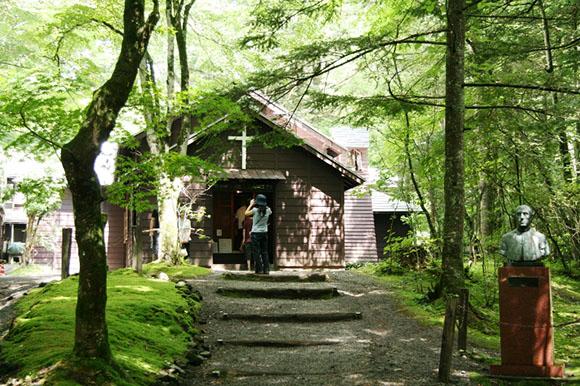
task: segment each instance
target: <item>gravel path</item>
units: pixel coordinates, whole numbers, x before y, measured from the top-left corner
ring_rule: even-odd
[[[328,273],[330,280],[325,283],[273,283],[224,280],[217,274],[190,282],[204,295],[201,326],[212,353],[212,357],[200,366],[188,370],[182,385],[435,385],[436,381],[441,333],[439,329],[422,326],[406,315],[397,305],[390,293],[373,278],[348,271]],[[305,300],[228,297],[215,293],[218,287],[239,289],[250,288],[316,288],[337,287],[341,296],[328,299],[315,299]],[[223,313],[242,314],[333,313],[331,312],[362,312],[362,319],[330,322],[261,322],[223,319]],[[455,357],[453,365],[456,384],[469,384],[467,373],[484,367],[465,358]]]
[[[31,289],[39,286],[40,283],[47,282],[60,279],[58,276],[52,276],[46,275],[44,276],[27,277],[9,276],[0,276],[0,339],[4,336],[10,326],[15,315],[14,314],[13,305],[17,299],[26,294]]]

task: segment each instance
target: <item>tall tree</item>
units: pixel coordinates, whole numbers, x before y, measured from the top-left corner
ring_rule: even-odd
[[[94,170],[94,164],[102,143],[106,141],[114,127],[119,112],[125,104],[132,89],[140,63],[146,50],[152,32],[159,18],[159,8],[158,1],[154,0],[153,10],[145,20],[145,0],[124,0],[123,37],[120,53],[111,76],[94,94],[86,110],[82,124],[76,136],[62,147],[61,159],[72,195],[80,266],[78,296],[76,314],[74,353],[76,357],[87,358],[97,357],[110,362],[111,357],[105,313],[107,296],[106,294],[107,264],[103,233],[106,220],[101,213],[101,203],[103,199],[100,184]]]
[[[442,253],[443,265],[443,271],[441,279],[441,288],[448,292],[458,294],[464,282],[463,253],[463,239],[465,210],[464,187],[464,143],[463,139],[464,121],[464,57],[465,35],[465,0],[449,0],[447,11],[447,33],[445,105],[445,174],[444,187],[445,207],[443,233],[443,249]]]

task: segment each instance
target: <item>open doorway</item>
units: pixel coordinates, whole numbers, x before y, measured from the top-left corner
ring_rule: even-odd
[[[274,205],[275,199],[274,195],[275,189],[274,183],[270,182],[230,180],[213,186],[213,226],[212,237],[214,242],[213,259],[213,264],[245,264],[245,257],[241,249],[243,229],[243,213],[249,204],[250,199],[254,198],[256,194],[264,194],[267,198],[268,206],[274,211]],[[274,212],[270,219],[268,230],[269,235],[268,244],[270,263],[274,264],[275,258],[274,253]]]

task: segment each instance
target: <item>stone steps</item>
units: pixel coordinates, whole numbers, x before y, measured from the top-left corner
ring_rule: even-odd
[[[206,377],[218,378],[223,384],[234,385],[299,384],[302,377],[323,376],[334,385],[351,384],[347,379],[351,377],[364,379],[365,375],[356,375],[362,363],[351,360],[354,352],[370,352],[371,341],[352,333],[363,315],[346,302],[346,296],[341,296],[337,287],[333,286],[326,274],[316,273],[303,274],[274,272],[269,275],[258,275],[251,273],[225,273],[217,280],[211,296],[220,296],[222,304],[218,312],[213,314],[213,323],[220,323],[219,335],[206,338],[212,349],[211,366],[205,367]]]
[[[222,319],[227,320],[239,320],[266,323],[317,323],[356,320],[362,318],[362,312],[334,312],[317,313],[272,313],[268,314],[260,313],[222,313]]]
[[[237,298],[255,298],[278,299],[330,299],[339,296],[338,288],[334,287],[320,287],[316,288],[302,287],[285,287],[287,288],[274,287],[266,288],[262,287],[258,288],[254,287],[219,287],[216,291],[219,295]]]
[[[335,345],[343,343],[342,341],[329,339],[325,340],[301,340],[291,339],[293,340],[285,339],[230,339],[226,340],[220,339],[216,343],[223,345],[243,346],[250,347],[273,347],[277,348],[296,347],[318,346]]]
[[[321,374],[329,374],[337,371],[346,372],[356,372],[362,364],[353,362],[351,353],[355,351],[370,350],[369,343],[326,341],[266,341],[246,341],[240,340],[239,344],[224,344],[212,353],[212,369],[217,369],[223,373],[231,373],[276,374],[282,374],[295,375],[312,373]],[[235,362],[227,359],[228,358],[236,358]],[[316,363],[312,363],[313,358],[316,358]]]
[[[222,275],[222,279],[236,281],[249,281],[272,282],[324,282],[328,281],[328,275],[321,273],[310,273],[298,274],[279,272],[272,272],[268,275],[251,273],[237,272],[227,272]]]

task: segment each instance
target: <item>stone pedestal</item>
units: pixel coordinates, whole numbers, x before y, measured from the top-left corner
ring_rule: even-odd
[[[501,365],[491,366],[491,375],[534,377],[563,377],[563,366],[554,365],[553,358],[553,336],[550,274],[548,268],[535,266],[527,267],[512,266],[499,268],[499,299],[500,309]]]

